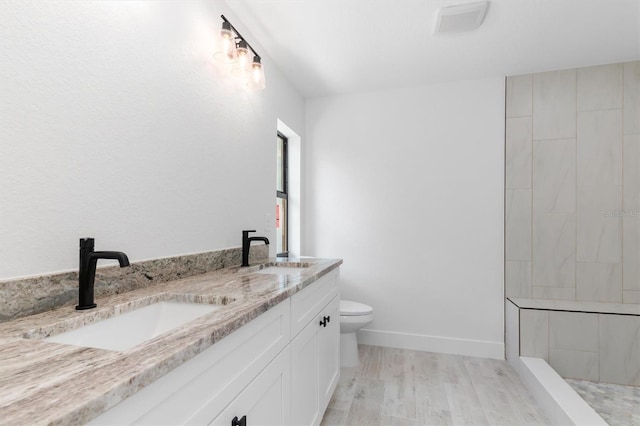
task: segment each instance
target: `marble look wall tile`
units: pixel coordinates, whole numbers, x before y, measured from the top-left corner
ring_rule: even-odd
[[[584,111],[610,109],[622,109],[623,64],[613,64],[581,68],[577,69],[577,105],[578,111]]]
[[[616,186],[603,185],[594,187],[579,187],[577,201],[577,260],[610,263],[620,263],[622,259],[622,218],[617,214],[622,208],[622,187]]]
[[[624,63],[624,69],[623,74],[624,84],[623,88],[624,92],[623,109],[624,107],[624,134],[636,134],[640,133],[640,61]]]
[[[507,77],[506,116],[509,117],[513,117],[530,116],[532,113],[532,75],[527,75],[513,76]]]
[[[624,290],[640,291],[640,216],[625,216],[623,219],[623,286]]]
[[[531,188],[532,152],[532,117],[520,117],[516,118],[506,118],[506,189],[527,189]]]
[[[622,263],[614,263],[578,262],[576,268],[576,300],[581,301],[589,301],[619,303],[623,303],[622,290]]]
[[[574,214],[534,214],[533,221],[533,277],[532,286],[563,287],[575,288],[576,236],[576,223]]]
[[[623,164],[623,215],[622,219],[623,233],[623,246],[622,250],[623,264],[623,288],[627,290],[640,291],[640,135],[625,135],[624,140],[623,151],[624,155]]]
[[[565,140],[533,141],[533,211],[541,213],[575,213],[576,191],[576,154],[575,139],[563,139]]]
[[[556,71],[534,74],[533,79],[533,136],[534,140],[576,138],[576,69]]]
[[[605,186],[622,185],[622,110],[607,110],[601,111],[578,112],[577,136],[577,185],[582,186]]]
[[[549,364],[559,375],[565,378],[581,379],[585,380],[598,381],[599,377],[599,356],[597,352],[587,352],[570,350],[556,349],[550,349]]]
[[[519,313],[520,309],[509,300],[505,299],[505,354],[508,361],[516,361],[520,355],[519,348],[519,343],[520,339],[519,334]]]
[[[506,215],[506,230],[505,255],[507,260],[514,260],[527,261],[531,259],[531,190],[525,189],[520,190],[507,190],[505,203]]]
[[[623,293],[623,303],[636,304],[640,304],[640,291],[628,291],[624,290]]]
[[[599,314],[600,381],[635,386],[640,386],[640,316],[617,315]]]
[[[523,204],[513,202],[524,198],[524,194],[507,193],[505,249],[509,263],[505,263],[505,287],[507,296],[630,303],[640,291],[640,61],[630,63],[606,65],[512,77],[507,78],[506,135],[507,141],[506,190],[531,189],[531,212],[529,216],[518,210]],[[517,223],[531,221],[531,249],[527,253],[523,227]]]
[[[640,209],[640,134],[636,135],[625,135],[623,142],[623,208],[626,210],[636,210]]]
[[[560,349],[587,352],[598,352],[598,318],[597,314],[573,312],[549,311],[549,349]]]
[[[505,273],[506,293],[506,297],[518,297],[531,298],[531,286],[532,262],[515,261],[511,261],[507,260],[505,263]]]
[[[569,300],[575,300],[575,287],[548,287],[532,286],[532,298],[537,299]]]
[[[542,358],[549,362],[549,311],[543,310],[520,309],[520,355],[523,356]]]

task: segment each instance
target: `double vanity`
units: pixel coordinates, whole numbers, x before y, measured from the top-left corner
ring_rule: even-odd
[[[338,276],[341,260],[305,259],[301,261],[269,262],[249,267],[232,267],[99,299],[97,308],[79,312],[70,306],[0,324],[0,418],[11,424],[160,424],[268,425],[295,424],[314,425],[320,422],[339,378],[339,299]]]

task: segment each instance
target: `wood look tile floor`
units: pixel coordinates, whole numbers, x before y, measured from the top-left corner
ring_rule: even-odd
[[[419,425],[545,425],[550,423],[513,369],[504,361],[371,346],[359,345],[361,363],[359,367],[342,369],[339,383],[322,421],[321,426],[348,425],[390,425],[394,426]]]

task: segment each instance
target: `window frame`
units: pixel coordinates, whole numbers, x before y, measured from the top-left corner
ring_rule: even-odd
[[[284,245],[284,251],[276,254],[276,257],[289,257],[289,238],[288,225],[289,219],[288,212],[289,208],[288,191],[288,138],[279,131],[277,133],[277,138],[281,139],[283,144],[282,153],[282,173],[283,191],[281,191],[276,188],[276,199],[284,199],[282,217],[280,219],[280,223],[284,237],[283,241]]]

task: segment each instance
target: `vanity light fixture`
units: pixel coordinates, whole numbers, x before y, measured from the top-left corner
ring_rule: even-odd
[[[251,91],[258,91],[265,88],[265,80],[264,69],[259,55],[255,50],[223,15],[220,15],[223,21],[220,33],[220,50],[214,53],[214,58],[220,62],[231,65],[231,74],[238,79],[243,87]]]

